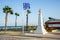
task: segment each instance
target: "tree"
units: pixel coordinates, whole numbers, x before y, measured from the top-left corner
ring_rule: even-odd
[[[16,17],[15,22],[15,27],[17,27],[17,16],[19,16],[19,14],[17,13],[15,13]]]
[[[3,8],[3,12],[6,13],[5,20],[5,33],[7,31],[7,27],[8,21],[8,13],[13,14],[13,13],[12,9],[8,6],[6,6]]]
[[[54,19],[56,18],[49,17],[49,19]]]
[[[26,19],[26,31],[30,30],[28,28],[28,14],[32,12],[29,10],[27,10]]]

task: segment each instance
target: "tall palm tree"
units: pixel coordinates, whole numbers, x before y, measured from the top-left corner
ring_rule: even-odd
[[[27,10],[26,19],[26,31],[30,30],[28,28],[28,14],[32,12],[29,10]]]
[[[17,27],[17,16],[19,16],[19,14],[17,13],[15,13],[16,17],[15,22],[15,27]]]
[[[8,6],[6,6],[3,8],[3,12],[6,13],[5,20],[5,33],[7,31],[7,27],[8,19],[8,13],[13,14],[13,13],[12,9]]]

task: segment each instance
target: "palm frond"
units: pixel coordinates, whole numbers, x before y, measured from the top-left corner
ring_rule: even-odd
[[[10,14],[13,14],[13,10],[10,10]]]
[[[27,10],[27,13],[31,13],[31,11],[29,10]]]
[[[4,14],[5,13],[8,12],[9,13],[10,12],[12,14],[11,8],[9,6],[5,6],[3,9]]]
[[[6,10],[7,9],[3,8],[3,12],[6,13],[5,9]]]
[[[14,14],[17,16],[19,16],[19,14],[17,13]]]

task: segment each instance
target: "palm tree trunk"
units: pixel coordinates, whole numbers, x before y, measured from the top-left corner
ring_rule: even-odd
[[[26,31],[28,31],[28,12],[26,15]]]
[[[6,11],[5,22],[5,33],[7,30],[7,26],[8,22],[7,24],[8,20],[8,13]]]
[[[15,27],[17,27],[17,17],[16,15],[15,23]]]

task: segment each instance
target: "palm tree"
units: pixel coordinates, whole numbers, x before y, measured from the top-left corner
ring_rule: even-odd
[[[5,20],[5,33],[7,31],[7,27],[8,17],[8,13],[13,14],[13,13],[12,9],[8,6],[6,6],[3,8],[3,12],[6,13]]]
[[[28,14],[32,12],[29,10],[27,10],[26,19],[26,31],[30,30],[28,28]]]
[[[19,16],[19,14],[17,13],[15,13],[16,17],[15,22],[15,27],[17,27],[17,16]]]

